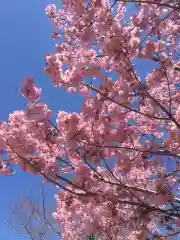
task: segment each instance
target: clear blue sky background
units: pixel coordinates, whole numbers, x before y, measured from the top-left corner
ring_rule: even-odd
[[[37,80],[38,86],[42,87],[43,91],[42,101],[48,103],[50,108],[57,112],[58,109],[69,111],[80,111],[80,99],[76,96],[70,96],[60,89],[54,88],[49,78],[47,78],[44,72],[45,54],[48,52],[55,51],[55,42],[51,39],[52,30],[52,26],[48,18],[45,13],[45,7],[50,3],[56,3],[60,8],[60,0],[32,0],[28,1],[24,0],[19,0],[15,1],[1,1],[0,28],[1,32],[0,41],[0,80],[1,84],[0,105],[0,120],[8,120],[8,114],[17,109],[24,109],[26,106],[26,101],[20,94],[20,88],[23,80],[27,75],[31,75]],[[6,223],[11,217],[11,212],[12,206],[18,199],[22,199],[27,196],[31,192],[36,200],[40,198],[39,188],[42,181],[39,177],[33,176],[30,174],[23,174],[20,170],[16,175],[11,177],[0,177],[0,240],[19,240],[24,239],[16,235],[11,231]],[[54,188],[50,186],[46,188],[46,200],[55,208],[56,206],[53,198]]]
[[[43,90],[43,102],[48,103],[49,107],[57,113],[58,109],[66,111],[80,111],[81,99],[75,95],[70,95],[58,88],[54,88],[49,78],[47,78],[44,72],[45,56],[47,52],[55,51],[55,42],[51,39],[52,30],[52,26],[45,13],[45,7],[50,3],[56,3],[60,8],[60,0],[19,0],[15,1],[1,1],[0,28],[1,33],[0,40],[0,79],[1,83],[0,106],[0,120],[7,120],[8,114],[18,109],[24,109],[26,106],[26,102],[20,94],[20,89],[23,79],[28,75],[34,76],[38,84]],[[10,177],[0,177],[0,188],[1,192],[0,197],[0,240],[19,240],[23,239],[16,235],[11,231],[6,223],[11,217],[11,213],[12,205],[19,199],[26,197],[31,192],[36,200],[40,198],[39,188],[42,181],[39,177],[33,176],[29,174],[24,175],[22,171],[18,170],[17,175]],[[55,209],[55,201],[53,200],[54,188],[50,186],[46,188],[46,199]],[[148,64],[144,62],[143,69],[141,72],[142,76],[145,76],[148,70],[152,68],[152,64]],[[140,61],[136,67],[140,68]]]

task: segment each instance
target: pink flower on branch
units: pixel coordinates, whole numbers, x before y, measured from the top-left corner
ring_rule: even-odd
[[[36,87],[35,84],[34,80],[32,78],[28,77],[29,78],[26,78],[21,89],[21,91],[22,95],[26,97],[28,101],[35,101],[40,99],[41,89]]]

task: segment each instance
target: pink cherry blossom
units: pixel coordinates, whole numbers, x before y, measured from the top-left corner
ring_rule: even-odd
[[[35,84],[34,80],[32,78],[28,77],[24,82],[21,90],[23,96],[24,96],[28,99],[26,100],[33,101],[38,100],[40,99],[41,89],[36,87]]]

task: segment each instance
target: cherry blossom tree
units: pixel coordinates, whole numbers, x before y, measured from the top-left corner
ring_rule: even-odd
[[[52,122],[51,118],[53,114],[46,104],[41,101],[41,90],[30,76],[25,80],[21,92],[28,102],[26,110],[16,111],[9,115],[9,121],[0,123],[0,148],[7,153],[8,159],[2,162],[2,174],[12,173],[13,164],[18,164],[24,171],[41,175],[48,182],[56,185],[61,189],[56,197],[57,203],[57,211],[53,215],[63,229],[62,234],[63,239],[86,240],[84,239],[119,240],[176,239],[180,233],[180,200],[179,196],[180,144],[180,64],[179,60],[180,38],[180,0],[93,0],[89,1],[81,0],[62,0],[62,8],[57,10],[55,5],[50,5],[46,8],[46,12],[55,28],[53,39],[58,41],[55,53],[47,53],[45,71],[52,80],[54,86],[66,89],[69,94],[78,93],[83,97],[84,101],[81,113],[67,113],[59,110],[56,123]],[[142,70],[147,70],[145,78],[141,75]],[[141,63],[141,69],[136,66]]]

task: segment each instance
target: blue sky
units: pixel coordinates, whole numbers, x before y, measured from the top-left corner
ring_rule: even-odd
[[[56,112],[59,109],[67,111],[80,111],[80,99],[76,96],[70,96],[60,89],[54,88],[49,78],[47,78],[44,72],[45,56],[47,52],[55,51],[55,42],[51,39],[52,30],[52,26],[48,18],[45,13],[45,7],[50,3],[56,3],[60,8],[60,1],[56,0],[29,0],[31,1],[20,0],[16,1],[1,1],[0,27],[1,31],[0,44],[0,78],[1,84],[0,105],[0,121],[7,120],[8,114],[18,109],[24,109],[26,106],[26,101],[20,94],[20,89],[23,79],[27,76],[32,76],[37,80],[37,84],[43,89],[42,101],[48,103],[50,108]],[[25,239],[13,233],[9,228],[6,222],[11,218],[11,210],[14,203],[19,199],[25,198],[31,192],[36,200],[38,200],[40,196],[39,188],[41,183],[41,178],[28,174],[24,175],[22,171],[18,171],[17,175],[10,177],[4,177],[0,176],[0,187],[1,191],[0,200],[0,239],[17,240]],[[53,198],[54,188],[49,185],[46,189],[46,197],[48,204],[55,208],[55,202]]]

